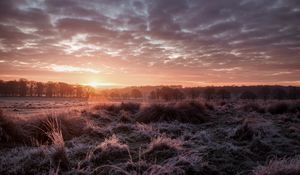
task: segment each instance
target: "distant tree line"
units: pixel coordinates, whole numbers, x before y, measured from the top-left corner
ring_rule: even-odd
[[[18,79],[20,80],[6,81],[0,80],[0,96],[5,97],[58,97],[62,97],[83,98],[87,98],[93,94],[95,93],[95,91],[92,87],[79,85],[74,85],[61,82],[48,82],[46,83],[34,81],[29,81],[25,79]]]
[[[236,99],[249,100],[261,99],[262,100],[277,99],[275,100],[294,99],[300,99],[300,88],[291,86],[287,87],[281,86],[235,86],[213,87],[192,87],[188,88],[176,87],[161,86],[156,88],[154,87],[151,91],[143,92],[143,87],[136,87],[126,91],[121,91],[124,89],[117,89],[108,91],[104,91],[100,94],[105,97],[109,99],[121,100],[132,99],[146,99],[153,100],[174,101],[178,101],[186,99],[190,99],[194,100],[202,98],[208,100],[232,100]]]

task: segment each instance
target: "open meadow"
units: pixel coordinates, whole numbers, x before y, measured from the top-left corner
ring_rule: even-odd
[[[97,174],[152,175],[185,174],[222,175],[241,174],[268,175],[295,175],[300,173],[300,102],[295,100],[291,101],[287,100],[247,100],[189,101],[154,103],[104,103],[98,104],[85,101],[56,99],[57,100],[18,100],[1,98],[0,103],[1,107],[0,120],[0,174]]]

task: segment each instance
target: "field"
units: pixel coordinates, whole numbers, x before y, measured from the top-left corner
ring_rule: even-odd
[[[0,98],[0,174],[99,174],[150,175],[187,174],[220,175],[244,174],[265,175],[293,175],[300,174],[300,101],[259,100],[215,101],[185,101],[165,103],[102,103],[90,102],[82,100],[29,98],[20,100],[19,98]]]

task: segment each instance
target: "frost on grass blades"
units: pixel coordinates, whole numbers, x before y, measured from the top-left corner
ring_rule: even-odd
[[[58,114],[34,116],[21,120],[19,113],[17,118],[2,111],[0,121],[1,140],[0,173],[5,174],[116,174],[248,174],[260,175],[294,174],[299,173],[298,163],[300,146],[299,141],[299,103],[295,101],[273,101],[267,104],[263,101],[231,101],[221,102],[209,100],[210,105],[214,108],[208,108],[202,102],[191,102],[187,101],[153,104],[124,103],[102,104],[87,108]],[[120,120],[124,112],[128,112],[129,121]],[[289,110],[281,111],[283,102]],[[148,120],[140,120],[143,116]],[[275,114],[273,110],[281,112]],[[262,108],[265,112],[261,112]]]

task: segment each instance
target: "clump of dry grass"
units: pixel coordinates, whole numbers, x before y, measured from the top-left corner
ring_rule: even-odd
[[[45,117],[38,117],[33,119],[29,121],[25,124],[24,129],[28,131],[29,135],[40,144],[52,144],[53,140],[47,133],[51,132],[53,129],[52,123],[56,121],[60,124],[61,133],[64,140],[69,140],[75,137],[77,137],[83,134],[84,132],[85,120],[77,116],[73,116],[69,113],[64,113],[66,114],[62,114],[56,115],[50,114]]]
[[[144,155],[148,160],[156,162],[161,162],[167,159],[177,155],[178,153],[182,148],[182,141],[178,139],[172,139],[164,135],[163,135],[153,139],[152,140],[148,146],[148,148],[144,153]]]
[[[271,151],[271,147],[265,143],[258,139],[255,139],[250,145],[250,149],[252,152],[261,156],[265,156],[267,154]]]
[[[136,121],[144,123],[159,122],[168,121],[166,122],[174,121],[178,121],[184,123],[203,123],[209,120],[209,119],[205,111],[205,107],[202,104],[194,102],[185,102],[187,103],[170,104],[166,105],[160,104],[153,104],[144,108],[137,114]]]
[[[46,121],[46,125],[51,129],[46,131],[45,132],[45,133],[51,141],[53,145],[53,152],[51,156],[51,159],[54,166],[58,169],[67,170],[69,167],[69,161],[66,152],[65,147],[65,143],[63,137],[61,126],[61,124],[58,118],[50,118]]]
[[[300,173],[300,158],[298,155],[297,157],[278,160],[274,160],[270,161],[267,165],[256,168],[253,172],[254,175],[299,175]]]
[[[138,112],[140,108],[140,104],[139,103],[127,102],[128,103],[114,104],[103,104],[95,106],[94,109],[99,110],[105,110],[112,113],[117,114],[119,114],[122,110],[125,111],[132,113],[136,113]]]
[[[248,122],[246,120],[241,124],[243,125],[238,126],[233,136],[233,139],[240,141],[247,141],[252,140],[255,134],[255,133],[254,129],[250,126]]]
[[[243,106],[242,107],[243,111],[248,112],[254,112],[261,113],[265,113],[265,108],[264,108],[257,103],[249,103]]]
[[[9,145],[12,144],[16,144],[25,143],[27,139],[26,135],[20,126],[8,116],[4,115],[2,111],[0,109],[0,143],[4,144],[4,143]]]
[[[114,135],[113,135],[109,138],[107,138],[94,149],[93,149],[89,155],[89,159],[96,165],[109,164],[121,162],[125,162],[129,160],[130,159],[129,148],[127,144],[125,144],[121,143],[119,139]]]

